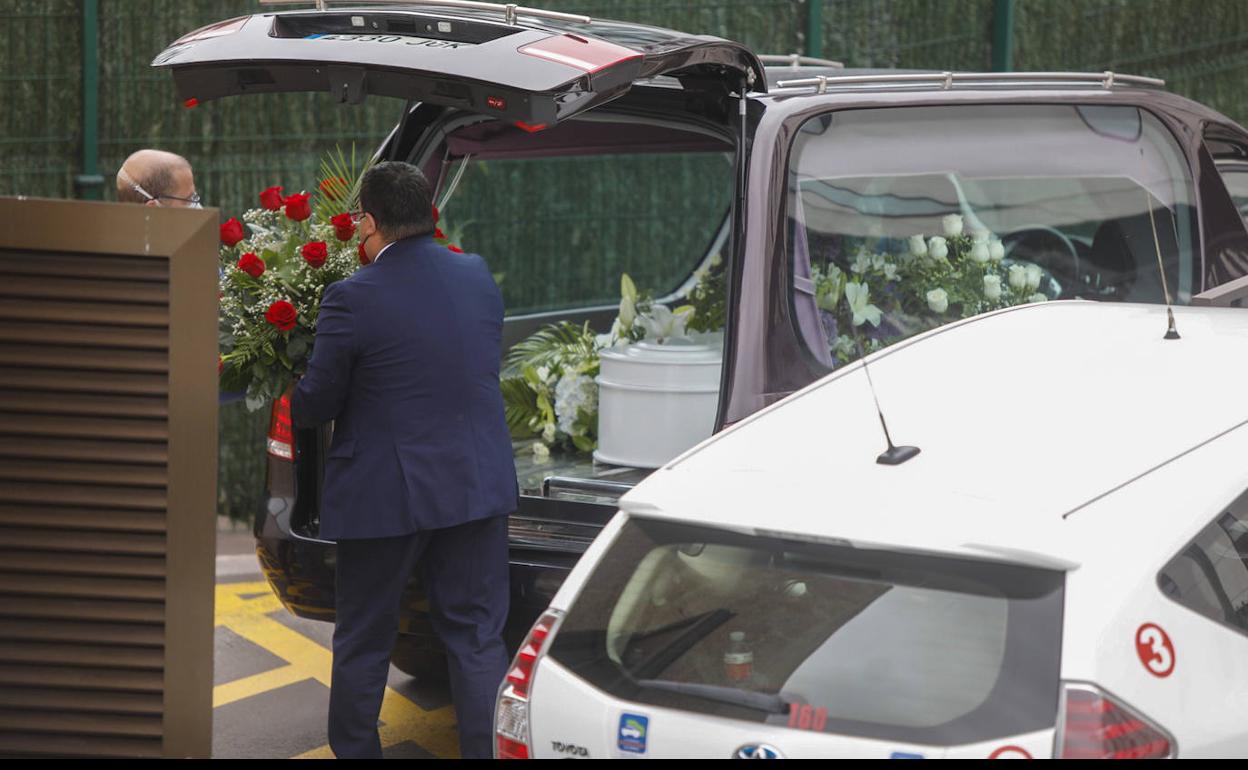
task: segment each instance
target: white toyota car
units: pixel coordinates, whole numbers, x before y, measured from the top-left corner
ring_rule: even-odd
[[[524,643],[499,694],[496,727],[498,757],[898,758],[1187,757],[1248,756],[1248,315],[1237,309],[1175,308],[1179,339],[1167,339],[1163,306],[1059,302],[1010,309],[942,327],[850,365],[691,450],[622,497],[619,513],[593,544]],[[896,445],[918,449],[888,453],[869,378]]]

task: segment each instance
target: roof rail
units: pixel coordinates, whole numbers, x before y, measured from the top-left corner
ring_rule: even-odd
[[[404,5],[408,6],[431,5],[452,8],[488,11],[502,14],[506,24],[514,26],[519,15],[583,24],[593,23],[591,17],[580,15],[526,7],[513,4],[504,4],[471,0],[332,0],[263,0],[259,0],[260,5],[315,5],[317,11],[328,11],[331,6],[356,5]]]
[[[826,67],[830,68],[843,69],[845,64],[837,61],[805,56],[795,53],[791,54],[763,54],[756,57],[766,66],[780,66],[787,65],[795,69],[805,66]]]
[[[1118,85],[1164,87],[1166,82],[1160,79],[1115,73],[1111,71],[1100,73],[1054,72],[946,72],[822,76],[778,81],[778,89],[799,89],[814,88],[816,93],[825,93],[832,89],[861,85],[937,86],[943,90],[949,90],[960,84],[1015,85],[1022,83],[1040,85],[1067,85],[1074,84],[1097,85],[1108,91]]]

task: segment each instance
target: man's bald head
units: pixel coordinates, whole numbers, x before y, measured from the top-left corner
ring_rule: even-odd
[[[188,199],[196,192],[190,163],[182,156],[161,150],[144,149],[131,154],[123,164],[117,176],[117,197],[120,202],[157,205],[161,196],[173,199]],[[151,197],[146,197],[132,186],[137,185]]]

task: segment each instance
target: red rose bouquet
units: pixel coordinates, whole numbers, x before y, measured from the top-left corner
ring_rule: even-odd
[[[325,287],[354,273],[369,261],[358,239],[358,228],[350,213],[358,208],[359,181],[367,167],[358,168],[353,154],[349,164],[340,151],[322,163],[322,180],[315,191],[283,195],[281,186],[271,186],[258,194],[258,207],[221,225],[220,374],[220,387],[227,391],[245,391],[248,409],[257,410],[283,393],[295,375],[302,373],[311,354],[320,302]],[[439,230],[438,242],[457,250]]]

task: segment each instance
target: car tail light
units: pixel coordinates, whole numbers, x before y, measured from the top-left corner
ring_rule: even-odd
[[[561,618],[561,613],[548,611],[541,616],[533,626],[520,647],[500,688],[496,710],[495,725],[496,747],[496,759],[530,759],[531,733],[529,721],[529,699],[536,668]]]
[[[1090,685],[1082,684],[1066,684],[1064,688],[1061,723],[1054,756],[1065,759],[1120,759],[1171,758],[1176,754],[1174,740],[1156,726],[1118,700]]]
[[[642,54],[632,49],[594,38],[583,38],[568,34],[548,37],[519,48],[519,53],[570,66],[591,74],[626,61],[642,58]]]
[[[293,460],[293,431],[291,413],[290,395],[286,393],[274,401],[271,412],[271,419],[268,433],[267,448],[268,454],[281,459]]]
[[[249,20],[250,16],[244,16],[212,24],[193,31],[176,40],[172,45],[176,45],[233,34],[241,29]]]

